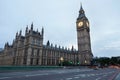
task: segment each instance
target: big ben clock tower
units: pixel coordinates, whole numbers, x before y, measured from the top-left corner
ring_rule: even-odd
[[[91,49],[90,34],[90,27],[89,22],[86,16],[85,17],[85,12],[82,7],[82,4],[79,12],[79,15],[76,22],[77,33],[78,47],[78,54],[80,55],[80,59],[78,60],[80,60],[80,64],[83,65],[90,65],[93,55]]]

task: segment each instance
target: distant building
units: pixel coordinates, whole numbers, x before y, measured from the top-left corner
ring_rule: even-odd
[[[1,51],[4,49],[0,48],[0,52]]]
[[[22,35],[22,31],[21,31],[18,33],[16,33],[16,36],[14,40],[13,41],[12,45],[9,45],[9,43],[6,43],[3,50],[0,55],[0,65],[57,65],[61,63],[61,59],[62,57],[62,61],[72,61],[74,65],[75,64],[86,65],[90,65],[93,55],[91,50],[90,33],[89,35],[90,29],[89,22],[82,7],[81,5],[81,8],[79,12],[79,15],[76,22],[77,35],[78,45],[78,51],[75,50],[73,46],[72,49],[69,49],[55,45],[55,46],[48,41],[46,45],[43,45],[44,33],[44,29],[42,28],[41,32],[35,31],[33,29],[33,22],[31,25],[31,29],[28,29],[28,25],[26,28],[25,32],[25,36]]]

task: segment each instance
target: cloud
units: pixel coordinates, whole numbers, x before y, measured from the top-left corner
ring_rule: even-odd
[[[107,45],[105,45],[101,48],[99,49],[102,50],[111,50],[109,51],[113,50],[116,51],[114,50],[120,51],[120,41],[116,41],[114,42],[109,42],[105,44]]]

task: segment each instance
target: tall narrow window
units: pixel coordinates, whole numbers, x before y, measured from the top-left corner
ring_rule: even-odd
[[[28,59],[24,58],[23,63],[25,65],[27,60]]]
[[[36,64],[37,66],[39,62],[39,59],[37,57]]]
[[[31,58],[30,64],[33,65],[33,58]]]
[[[37,57],[39,57],[39,48],[37,51]]]
[[[32,51],[31,55],[32,57],[34,53],[34,49],[32,47]]]

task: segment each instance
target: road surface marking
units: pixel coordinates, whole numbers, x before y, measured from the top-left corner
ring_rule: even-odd
[[[95,80],[100,80],[101,78],[100,77]]]
[[[78,78],[80,77],[73,77],[77,79]]]
[[[56,73],[61,73],[59,74],[64,73],[66,72],[63,71],[59,72]]]
[[[108,76],[106,74],[104,75],[101,76],[103,77],[99,77],[95,80],[100,80],[102,78]]]
[[[71,80],[73,78],[68,78],[65,80]]]
[[[104,77],[108,75],[106,74],[105,74]]]
[[[83,77],[87,77],[86,76],[85,74],[83,74],[79,76]]]
[[[88,74],[87,77],[88,77],[92,76]]]
[[[95,76],[95,74],[90,74],[91,76]]]
[[[11,78],[13,77],[1,77],[0,79],[6,79]]]
[[[35,76],[47,75],[49,74],[47,73],[45,74],[37,74],[29,75],[25,75],[26,77]]]

